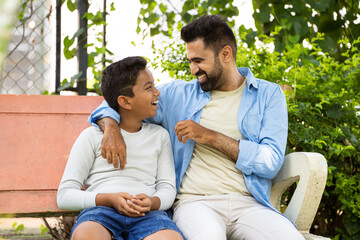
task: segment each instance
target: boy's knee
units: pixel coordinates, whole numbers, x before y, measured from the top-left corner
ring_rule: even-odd
[[[94,240],[111,239],[111,235],[109,231],[104,227],[100,224],[96,222],[87,221],[80,224],[74,231],[72,235],[71,240]]]

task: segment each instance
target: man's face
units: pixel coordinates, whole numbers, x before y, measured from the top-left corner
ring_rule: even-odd
[[[199,39],[185,44],[186,46],[187,58],[190,63],[191,74],[197,77],[201,87],[203,91],[208,91],[213,90],[219,88],[220,83],[221,85],[220,79],[222,75],[223,69],[218,57],[215,57],[212,49],[206,49],[204,44],[203,39]]]

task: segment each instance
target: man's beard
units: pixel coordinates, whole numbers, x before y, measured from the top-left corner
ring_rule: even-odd
[[[199,76],[205,74],[206,78],[206,81],[202,83],[199,84],[204,92],[214,90],[219,87],[217,86],[221,77],[223,70],[222,66],[219,61],[217,56],[216,58],[215,56],[215,61],[214,68],[209,74],[209,75],[204,71],[201,70],[195,75]]]

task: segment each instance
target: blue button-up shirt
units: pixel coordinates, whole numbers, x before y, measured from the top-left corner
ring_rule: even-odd
[[[246,77],[246,85],[242,98],[237,115],[238,128],[245,140],[239,140],[239,154],[236,163],[236,167],[243,173],[246,185],[251,194],[262,204],[276,211],[278,211],[270,204],[271,181],[277,174],[283,163],[286,145],[288,124],[286,99],[279,85],[263,80],[255,78],[251,71],[247,68],[238,68],[239,73]],[[210,101],[210,92],[204,92],[201,88],[199,82],[195,80],[189,82],[178,80],[157,87],[160,92],[157,115],[145,121],[162,125],[170,134],[174,156],[176,177],[176,185],[178,189],[192,157],[195,141],[189,140],[184,144],[179,142],[175,133],[174,128],[177,123],[182,120],[192,119],[199,124],[203,107]],[[106,117],[110,117],[119,122],[120,118],[119,114],[115,111],[104,101],[89,117],[89,122],[95,124],[96,120]]]

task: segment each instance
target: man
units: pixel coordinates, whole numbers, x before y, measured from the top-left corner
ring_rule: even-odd
[[[160,124],[169,131],[173,149],[178,193],[174,207],[173,219],[187,239],[257,239],[304,239],[292,224],[270,204],[271,179],[275,177],[283,163],[287,134],[287,113],[285,96],[278,85],[255,78],[248,68],[236,68],[236,40],[230,27],[219,16],[204,16],[185,26],[181,31],[181,37],[186,43],[187,58],[190,64],[191,74],[198,78],[190,82],[176,81],[159,86],[160,95],[157,115],[146,120],[150,122]],[[116,123],[113,119],[120,120],[118,115],[113,112],[103,103],[90,117],[90,122],[97,122],[104,131],[102,153],[107,159],[109,163],[113,162],[117,166],[120,158],[120,168],[126,167],[126,151]]]

